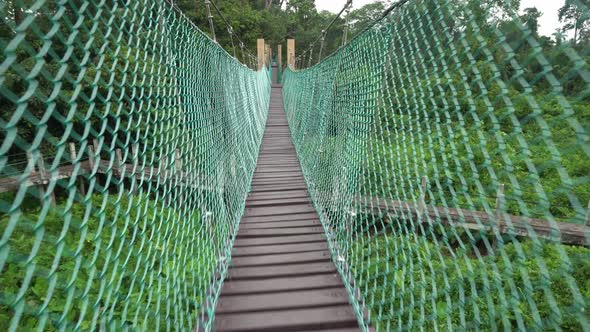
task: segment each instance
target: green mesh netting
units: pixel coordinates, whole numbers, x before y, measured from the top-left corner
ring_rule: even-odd
[[[0,2],[0,143],[0,329],[29,331],[182,330],[209,329],[219,288],[226,269],[229,250],[239,222],[255,165],[267,114],[270,92],[269,71],[254,72],[233,58],[163,0],[119,1],[86,1],[80,0],[46,1],[12,0]]]
[[[508,1],[442,0],[412,0],[399,3],[381,20],[331,56],[311,68],[284,72],[284,103],[293,139],[310,192],[327,233],[338,265],[363,324],[382,330],[549,330],[590,331],[590,249],[587,206],[590,198],[590,49],[588,40],[576,44],[540,37]],[[587,1],[569,1],[576,4],[581,18],[588,14]]]

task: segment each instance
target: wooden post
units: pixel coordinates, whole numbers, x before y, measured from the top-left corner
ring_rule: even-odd
[[[418,204],[418,208],[417,212],[418,218],[422,218],[426,208],[425,199],[427,181],[427,177],[423,176],[421,179],[421,191]]]
[[[282,70],[282,46],[280,43],[277,48],[277,67],[279,72],[283,71]]]
[[[165,180],[167,176],[166,171],[166,166],[165,157],[163,156],[161,156],[160,163],[159,171],[159,175],[163,177],[163,180]]]
[[[29,164],[31,168],[31,172],[34,173],[36,172],[36,168],[34,158],[33,160],[33,156],[31,152],[26,152],[27,159]]]
[[[95,138],[92,140],[93,142],[95,152],[100,153],[100,149],[98,140]]]
[[[95,163],[94,150],[92,145],[88,145],[87,149],[89,158],[88,160],[90,169],[90,171],[91,173],[94,168]]]
[[[116,169],[118,174],[121,178],[122,181],[123,179],[123,172],[122,168],[123,166],[122,153],[121,149],[116,149],[115,152],[116,161],[115,164],[115,169]]]
[[[95,166],[97,170],[95,175],[94,175],[96,183],[98,183],[100,178],[99,177],[98,171],[100,167],[100,154],[94,151],[93,145],[88,145],[87,151],[88,151],[89,162],[90,172],[91,176],[94,170]],[[98,155],[98,163],[96,159],[95,159]]]
[[[257,56],[258,62],[257,69],[260,70],[261,70],[264,64],[265,58],[265,44],[264,39],[257,39]]]
[[[179,188],[179,197],[181,202],[185,201],[184,200],[182,184],[183,184],[184,178],[182,170],[182,165],[180,157],[180,150],[176,148],[175,153],[175,175],[177,180],[176,182]]]
[[[497,246],[497,239],[502,233],[502,216],[504,208],[504,184],[499,184],[496,195],[495,210],[495,219],[490,228],[492,235],[492,240],[490,241],[491,249],[489,252],[486,247],[481,249],[486,255],[494,252]],[[494,232],[494,226],[496,226],[498,233]]]
[[[69,143],[70,156],[72,161],[72,165],[76,165],[75,164],[77,157],[76,148],[74,143]],[[85,187],[84,179],[82,179],[78,181],[78,185],[80,194],[83,196],[86,194]]]
[[[497,191],[495,207],[495,217],[496,221],[495,222],[499,231],[501,232],[502,224],[502,217],[504,206],[504,184],[500,184],[498,187]]]
[[[101,164],[101,148],[97,139],[93,139],[94,147],[94,152],[96,155],[96,160],[95,158],[96,163],[98,166],[97,170],[100,170]],[[97,172],[98,174],[98,171]]]
[[[293,39],[288,39],[287,42],[287,66],[291,66],[294,70],[296,68],[295,65],[295,40]]]
[[[175,163],[176,173],[181,172],[181,166],[180,151],[181,150],[177,149],[175,151]]]
[[[44,184],[49,184],[49,177],[45,168],[45,165],[43,157],[40,151],[39,153],[38,164],[40,176],[43,183]],[[55,194],[52,190],[50,193],[50,202],[52,206],[55,206]]]
[[[267,54],[267,66],[272,66],[272,49],[270,45],[271,44],[266,44]]]
[[[586,223],[585,221],[586,226],[589,226],[590,228],[590,202],[589,200],[587,211],[586,218]]]
[[[132,180],[131,189],[133,194],[135,195],[137,194],[137,190],[138,184],[137,186],[138,181],[136,176],[137,172],[138,164],[138,149],[137,144],[133,144],[131,147],[132,151],[133,171],[132,169]]]
[[[99,145],[99,141],[95,138],[93,140],[93,145],[94,149],[93,150],[93,154],[96,154],[96,159],[94,159],[94,160],[98,166],[97,171],[97,175],[101,165],[101,156],[100,158],[101,149]],[[94,155],[91,157],[94,158]]]
[[[31,173],[32,175],[36,173],[36,165],[35,161],[31,152],[26,152],[27,156],[28,162],[31,168]],[[42,185],[38,185],[40,186],[37,186],[39,193],[39,198],[41,202],[42,203],[43,203],[43,199],[44,193],[45,191],[43,186]]]

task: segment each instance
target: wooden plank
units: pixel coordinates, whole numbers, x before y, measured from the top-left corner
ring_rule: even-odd
[[[358,326],[357,320],[351,306],[347,305],[341,305],[323,308],[319,308],[288,310],[278,310],[261,312],[219,315],[216,318],[216,331],[239,332],[254,332],[283,331],[285,332],[307,330],[322,330],[332,328],[346,328]]]
[[[253,180],[251,184],[252,188],[263,188],[267,186],[281,187],[299,189],[306,186],[305,182],[301,179],[293,180],[286,179],[286,180],[276,180],[269,179],[271,180]]]
[[[264,266],[267,265],[277,265],[298,263],[311,262],[330,262],[331,258],[331,253],[327,250],[322,251],[314,251],[299,253],[271,254],[264,255],[246,256],[232,258],[231,263],[232,267]]]
[[[296,190],[307,189],[307,187],[303,184],[287,184],[271,185],[265,184],[267,185],[260,185],[252,186],[251,192],[264,192],[280,190]]]
[[[280,228],[240,229],[237,235],[238,238],[268,237],[291,235],[321,234],[325,231],[322,226],[318,226],[316,227],[292,227]]]
[[[295,163],[296,161],[298,164],[299,160],[295,156],[293,152],[289,152],[291,153],[286,154],[283,156],[275,156],[277,155],[270,156],[260,155],[258,159],[259,162],[273,164],[278,164],[282,163],[287,162]]]
[[[326,289],[302,291],[294,291],[265,294],[249,294],[230,296],[224,296],[220,297],[216,308],[216,314],[258,311],[267,310],[276,310],[298,308],[303,308],[333,305],[342,305],[348,303],[348,293],[343,287],[338,289]]]
[[[260,179],[294,179],[303,180],[303,176],[301,172],[299,171],[287,171],[289,172],[283,171],[278,171],[273,172],[258,172],[254,175],[253,179],[255,180]]]
[[[263,173],[268,172],[286,172],[295,171],[300,172],[300,166],[298,162],[283,162],[279,163],[263,162],[258,163],[255,171]]]
[[[247,199],[246,206],[250,208],[252,207],[273,206],[281,205],[298,204],[311,204],[311,201],[309,197],[301,197],[299,198],[293,198],[289,199],[285,198],[281,199],[269,199],[263,200],[257,199],[259,200]]]
[[[291,167],[287,166],[286,167],[278,166],[274,167],[264,166],[260,166],[255,169],[256,174],[272,174],[277,173],[281,174],[285,173],[296,172],[302,174],[300,170],[298,163],[296,166]]]
[[[242,224],[246,223],[269,222],[275,221],[278,222],[292,221],[301,220],[306,220],[318,218],[318,214],[314,211],[312,212],[296,214],[281,215],[261,216],[256,216],[244,217],[241,222]]]
[[[257,168],[256,171],[267,172],[273,171],[275,172],[279,172],[288,171],[294,169],[298,171],[300,170],[300,166],[299,162],[294,161],[290,162],[264,162],[262,161],[257,164]]]
[[[287,156],[295,152],[295,149],[291,147],[262,147],[260,150],[264,155],[269,156],[276,155]]]
[[[358,328],[360,327],[352,327],[348,328],[334,328],[322,329],[321,332],[358,332],[362,331]],[[309,330],[305,329],[307,330],[299,330],[296,332],[317,332],[317,330]],[[373,332],[374,330],[375,329],[369,328],[369,332]]]
[[[231,281],[224,283],[221,294],[222,296],[227,295],[261,293],[294,290],[330,288],[331,287],[343,287],[340,277],[337,273],[330,273],[326,274],[286,278],[273,278],[257,280]]]
[[[497,229],[500,233],[526,237],[535,236],[562,243],[586,246],[590,246],[590,227],[584,225],[564,222],[551,222],[547,220],[504,214],[502,220],[498,221],[495,215],[480,211],[476,211],[457,208],[451,208],[426,205],[423,209],[430,222],[438,221],[453,227],[460,227],[480,231],[490,231]],[[407,202],[371,197],[361,197],[353,200],[356,205],[360,205],[362,210],[405,215],[408,218],[416,218],[419,213],[420,206],[412,202]]]
[[[272,172],[261,172],[257,170],[254,175],[253,179],[262,178],[283,178],[288,177],[295,178],[299,178],[303,179],[303,173],[298,169],[292,168],[292,170],[287,170],[289,171],[274,169],[274,171]]]
[[[289,253],[326,250],[329,248],[327,242],[323,240],[319,242],[311,242],[291,244],[265,245],[256,246],[238,247],[233,248],[232,253],[232,257],[238,257],[254,255],[258,255],[272,253],[276,254]]]
[[[300,235],[286,236],[268,237],[250,238],[236,239],[234,245],[235,247],[248,246],[273,245],[282,244],[289,244],[300,243],[313,242],[324,241],[326,240],[323,234],[311,234],[309,235]]]
[[[300,204],[296,205],[279,206],[269,207],[258,207],[246,208],[244,216],[248,217],[257,216],[273,216],[285,214],[297,214],[315,212],[315,210],[311,204]]]
[[[244,223],[240,225],[240,230],[258,229],[281,228],[306,227],[310,227],[321,226],[320,220],[316,218],[317,219],[307,220],[288,221],[278,222],[270,222],[248,223]]]
[[[270,167],[274,166],[281,167],[287,166],[292,167],[299,167],[300,165],[298,161],[296,160],[287,159],[279,160],[272,160],[274,161],[266,160],[263,159],[258,161],[258,166]]]
[[[298,163],[284,164],[264,164],[260,163],[257,167],[255,171],[256,172],[260,174],[269,173],[274,173],[295,172],[300,172],[300,167]]]
[[[304,179],[301,177],[283,177],[285,178],[275,179],[253,179],[252,184],[253,185],[259,186],[268,185],[306,185]]]
[[[335,267],[332,262],[318,262],[314,263],[305,263],[299,264],[279,265],[231,268],[228,272],[228,279],[232,280],[255,279],[277,277],[298,276],[328,273],[335,273],[336,271]]]
[[[268,156],[260,155],[257,161],[257,165],[286,165],[284,164],[291,165],[299,165],[299,163],[298,159],[289,155],[280,157],[275,155],[276,156]]]
[[[348,304],[348,294],[332,261],[332,256],[318,216],[312,205],[294,148],[281,102],[273,91],[270,113],[249,195],[246,202],[246,208],[233,249],[227,277],[216,308],[217,330],[288,331],[308,330],[318,328],[346,328],[357,327],[356,317]],[[293,317],[293,310],[308,310],[312,307],[325,312],[314,321],[306,311],[299,317]],[[340,319],[330,311],[332,307],[346,309]],[[285,310],[289,312],[288,316],[292,323],[282,317],[276,321],[277,314]]]
[[[275,199],[287,199],[292,198],[309,197],[307,190],[294,190],[292,191],[279,191],[259,193],[249,193],[248,199],[256,200]]]

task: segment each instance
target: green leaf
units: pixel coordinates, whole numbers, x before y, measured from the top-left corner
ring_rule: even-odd
[[[446,318],[447,314],[447,309],[448,307],[446,302],[439,301],[436,305],[436,309],[437,317],[441,319],[442,319]]]

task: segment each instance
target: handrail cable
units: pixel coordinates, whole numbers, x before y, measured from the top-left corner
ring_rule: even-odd
[[[395,9],[400,7],[410,0],[399,0],[399,1],[392,3],[388,8],[383,11],[381,15],[365,28],[353,37],[349,41],[347,40],[346,44],[343,43],[342,47],[351,42],[366,31],[370,29],[385,18],[390,13]],[[304,56],[311,50],[308,50],[302,53],[300,57]],[[317,39],[315,40],[311,47],[313,47]],[[348,4],[348,2],[343,9],[344,10]],[[339,15],[343,12],[341,11],[338,15]],[[346,34],[349,32],[346,30]],[[353,0],[348,0],[351,2]],[[344,38],[348,39],[346,36]],[[331,23],[328,27],[330,27]],[[346,25],[345,28],[346,29]]]
[[[163,0],[168,4],[180,15],[194,28],[200,31],[202,31],[193,21],[189,19],[181,9],[171,0]],[[244,44],[237,34],[236,37],[240,43],[241,48],[245,48],[249,59],[248,63],[246,63],[246,57],[242,56],[244,61],[242,64],[253,69],[254,67],[252,60],[256,58],[254,56],[251,52]],[[210,38],[212,41],[217,43],[217,40],[215,39],[214,30],[212,30],[213,34],[213,38]],[[217,8],[213,2],[214,8]],[[210,2],[212,0],[206,0]],[[221,18],[225,21],[223,17]]]
[[[309,51],[310,57],[308,61],[308,67],[311,66],[313,48],[318,41],[322,41],[321,42],[320,52],[318,56],[318,62],[321,61],[322,54],[324,43],[325,37],[327,33],[332,26],[336,21],[341,16],[344,11],[352,5],[352,0],[347,0],[346,4],[343,7],[340,11],[321,32],[319,36],[310,44],[310,48],[301,55],[303,58]],[[299,57],[295,58],[298,59]]]
[[[209,1],[222,20],[226,25],[229,33],[230,33],[230,37],[235,36],[237,40],[240,44],[242,48],[245,48],[249,56],[255,58],[255,57],[251,51],[246,47],[245,46],[245,44],[239,36],[234,31],[232,26],[222,13],[219,8],[213,0],[207,0],[208,3]],[[233,38],[232,40],[232,47],[234,47]],[[234,50],[234,58],[235,56],[235,48]]]
[[[214,25],[213,22],[213,17],[211,13],[210,7],[211,1],[209,0],[205,0],[204,2],[206,6],[207,10],[207,16],[210,27],[211,32],[213,41],[217,43],[217,42]]]

